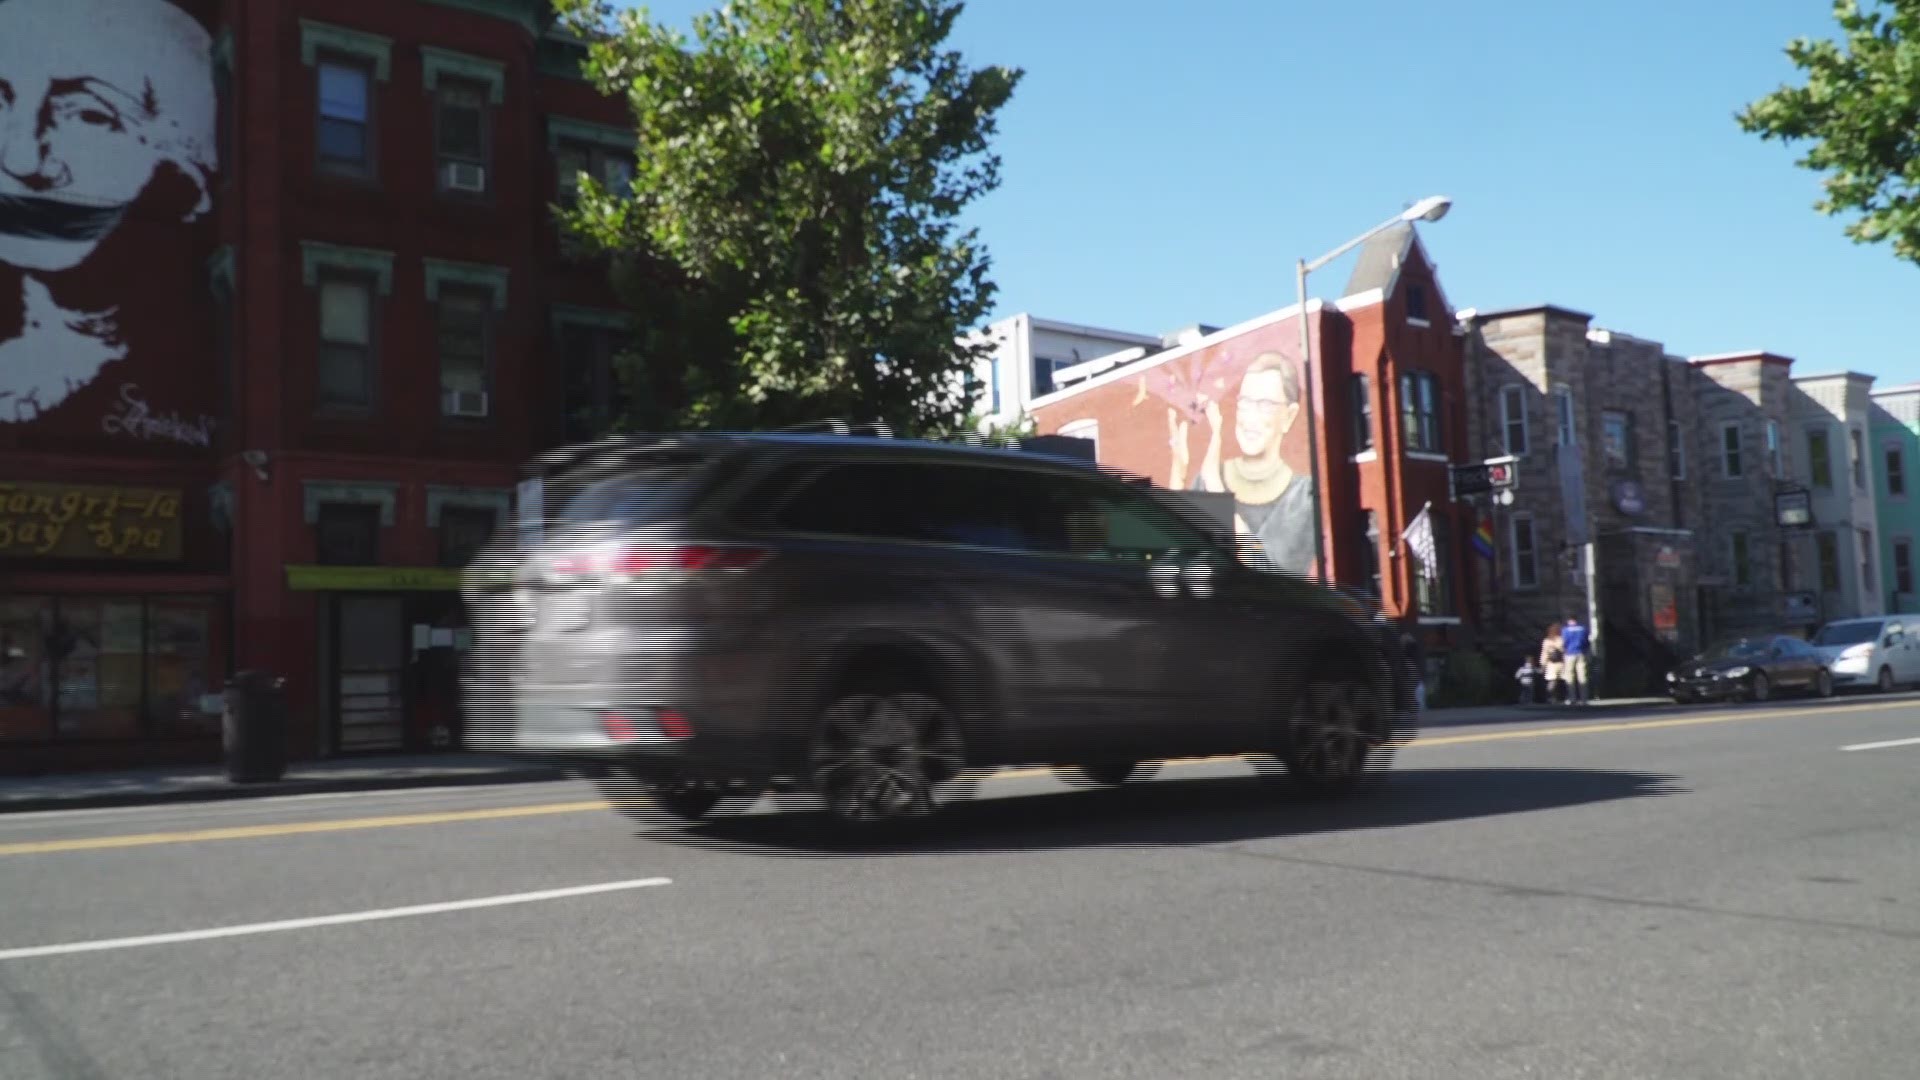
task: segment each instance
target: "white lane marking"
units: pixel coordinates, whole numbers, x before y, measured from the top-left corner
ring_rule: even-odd
[[[1850,745],[1839,748],[1844,752],[1860,751],[1920,745],[1920,738],[1903,739]]]
[[[672,884],[671,878],[648,878],[437,903],[162,934],[0,950],[0,961],[199,941],[427,915],[552,900]]]
[[[502,792],[526,792],[531,803],[552,797],[537,790],[573,781],[563,780],[520,783],[359,790],[272,796],[256,796],[204,801],[189,800],[110,807],[96,807],[13,812],[0,809],[0,830],[50,818],[68,819],[130,816],[173,819],[196,817],[234,816],[271,811],[286,804],[380,798],[411,801],[450,801]]]

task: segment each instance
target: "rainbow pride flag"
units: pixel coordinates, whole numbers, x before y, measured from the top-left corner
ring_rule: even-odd
[[[1495,546],[1493,525],[1490,518],[1482,518],[1478,524],[1472,536],[1471,542],[1474,549],[1482,558],[1490,560],[1495,556]]]

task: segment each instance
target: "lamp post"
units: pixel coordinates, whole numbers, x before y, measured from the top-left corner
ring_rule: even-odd
[[[1419,201],[1401,213],[1314,260],[1301,259],[1297,262],[1298,322],[1303,363],[1302,378],[1305,410],[1308,422],[1309,466],[1312,493],[1314,574],[1316,580],[1326,582],[1325,552],[1321,516],[1321,500],[1316,411],[1313,404],[1314,379],[1311,334],[1306,316],[1307,276],[1382,232],[1401,224],[1419,221],[1437,222],[1447,214],[1452,200],[1444,196],[1430,196]]]

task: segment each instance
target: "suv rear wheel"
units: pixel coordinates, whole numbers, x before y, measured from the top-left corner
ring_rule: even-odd
[[[1372,692],[1360,681],[1334,676],[1316,676],[1302,689],[1294,703],[1287,744],[1281,756],[1291,782],[1314,793],[1347,793],[1360,787],[1380,729],[1377,703]]]
[[[924,817],[935,810],[934,793],[937,786],[959,776],[964,768],[964,752],[956,720],[946,704],[934,695],[896,679],[864,678],[849,685],[821,712],[810,753],[811,784],[831,818],[842,824],[867,825]]]

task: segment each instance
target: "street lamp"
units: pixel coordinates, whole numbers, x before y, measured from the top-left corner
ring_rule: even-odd
[[[1451,198],[1444,196],[1429,196],[1413,204],[1401,213],[1314,260],[1300,259],[1297,264],[1298,320],[1303,365],[1302,380],[1308,425],[1309,457],[1309,474],[1311,478],[1315,579],[1325,582],[1326,574],[1318,461],[1317,421],[1313,401],[1314,382],[1310,332],[1306,314],[1308,273],[1319,269],[1380,233],[1399,225],[1421,221],[1436,222],[1443,218],[1451,207]]]

